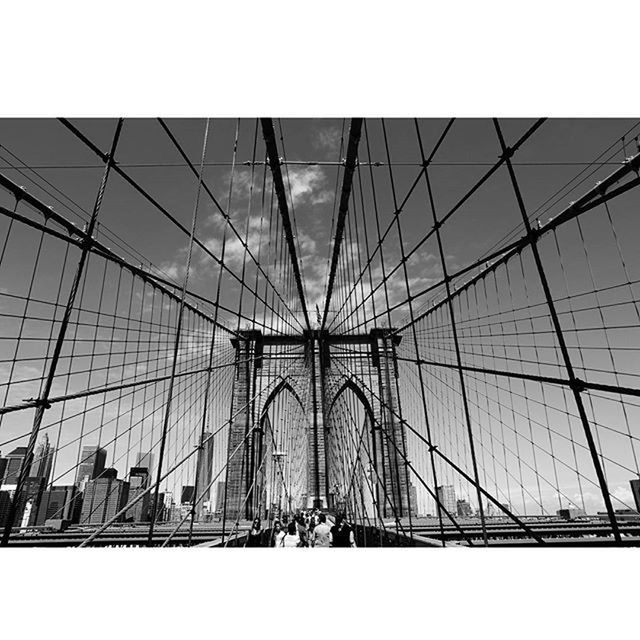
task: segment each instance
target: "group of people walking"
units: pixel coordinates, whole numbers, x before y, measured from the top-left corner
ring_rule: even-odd
[[[343,515],[337,515],[334,522],[328,521],[327,515],[314,508],[313,512],[299,512],[289,521],[288,516],[283,516],[282,521],[275,520],[271,531],[266,531],[262,528],[260,519],[256,518],[248,535],[246,547],[267,547],[280,548],[303,547],[356,547],[354,532]]]

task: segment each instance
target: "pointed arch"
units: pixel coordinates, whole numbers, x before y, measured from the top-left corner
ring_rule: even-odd
[[[348,390],[351,390],[358,398],[362,403],[372,424],[375,424],[374,413],[369,401],[362,389],[350,378],[347,378],[334,396],[328,408],[327,414],[327,418],[329,418],[336,402],[341,395]]]
[[[281,382],[271,391],[266,400],[261,411],[259,420],[261,424],[268,412],[270,406],[281,391],[288,390],[304,411],[304,406],[298,394],[286,378],[283,378]]]

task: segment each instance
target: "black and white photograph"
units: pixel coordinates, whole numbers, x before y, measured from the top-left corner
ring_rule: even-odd
[[[9,46],[9,99],[0,116],[0,574],[17,580],[16,598],[41,575],[49,593],[62,597],[91,565],[96,588],[73,631],[103,637],[247,633],[320,637],[342,628],[350,635],[522,636],[576,632],[585,637],[617,637],[630,617],[640,553],[640,100],[632,91],[638,67],[622,40],[618,54],[636,68],[628,71],[584,46],[590,64],[566,74],[556,41],[545,55],[527,45],[546,46],[544,34],[529,34],[519,13],[502,45],[493,39],[507,28],[508,5],[487,9],[500,20],[477,34],[470,8],[452,57],[428,12],[372,8],[379,37],[366,49],[365,13],[347,9],[324,46],[345,48],[322,62],[311,52],[341,10],[331,3],[306,21],[274,3],[251,14],[225,8],[229,21],[204,23],[216,9],[159,7],[147,15],[119,4],[95,10],[75,43],[48,34],[45,8],[36,18],[45,43],[61,40],[57,58]],[[103,601],[141,591],[137,606],[162,617],[146,630],[128,604],[120,619]],[[549,42],[562,32],[545,2],[531,22],[548,25]],[[61,35],[80,27],[82,10],[72,2]],[[33,635],[54,632],[45,617],[34,622]],[[26,102],[16,102],[18,77],[30,88]],[[522,64],[511,55],[520,33],[525,55]],[[565,82],[570,105],[557,93]]]
[[[0,120],[2,247],[2,545],[15,546],[385,547],[640,545],[640,258],[639,119],[409,119],[405,118],[279,119],[70,119]]]

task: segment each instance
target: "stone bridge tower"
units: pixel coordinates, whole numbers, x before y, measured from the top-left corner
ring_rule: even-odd
[[[336,436],[341,399],[347,393],[353,393],[361,404],[366,423],[367,449],[370,461],[370,485],[380,517],[401,517],[409,513],[408,471],[404,460],[406,441],[398,393],[397,377],[398,373],[395,348],[400,340],[388,329],[376,329],[365,335],[332,335],[327,332],[307,331],[297,336],[265,335],[256,330],[244,331],[231,341],[235,349],[236,367],[228,445],[225,514],[226,520],[251,519],[257,515],[264,516],[266,475],[263,459],[275,465],[277,455],[302,457],[305,469],[302,484],[288,508],[338,508],[335,483],[345,477],[343,445]],[[296,410],[296,427],[304,431],[295,451],[280,452],[273,437],[269,410],[281,394]]]

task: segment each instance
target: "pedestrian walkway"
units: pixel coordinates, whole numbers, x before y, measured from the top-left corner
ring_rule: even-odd
[[[286,521],[282,523],[275,521],[268,537],[272,548],[309,548],[340,547],[356,547],[354,528],[349,525],[344,517],[339,515],[335,517],[328,514],[317,511],[312,513],[304,512],[297,514],[291,522]]]

